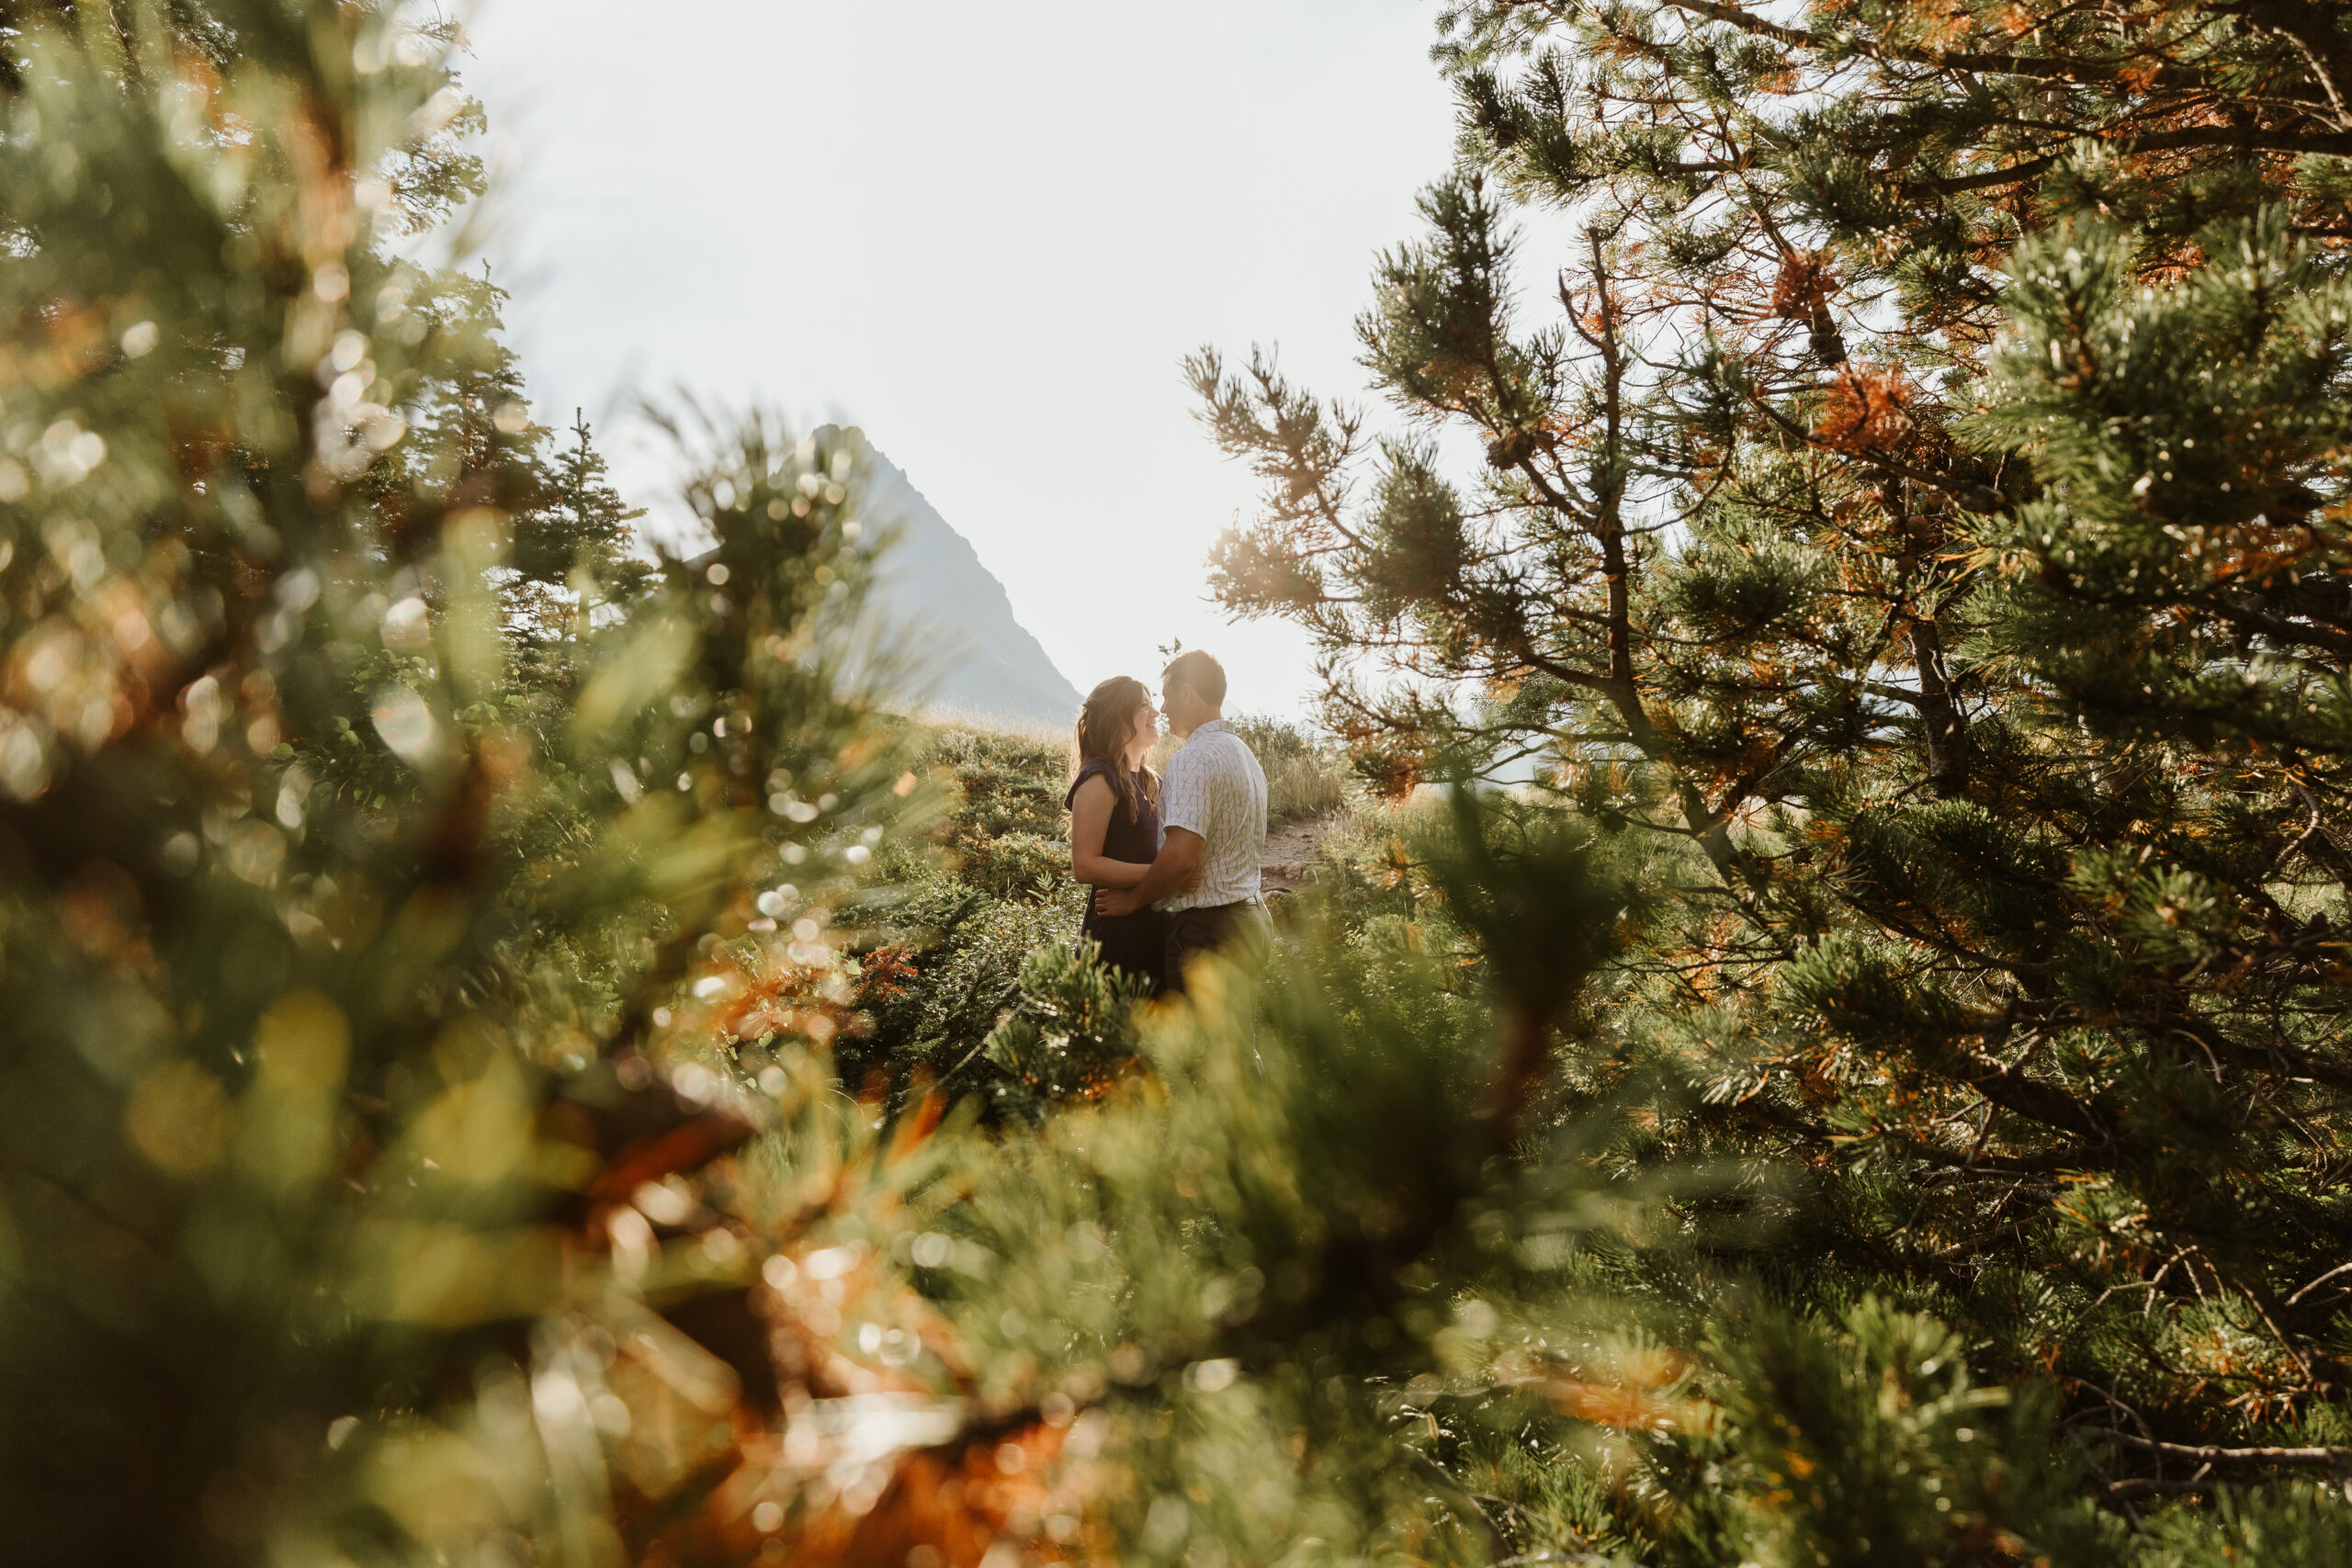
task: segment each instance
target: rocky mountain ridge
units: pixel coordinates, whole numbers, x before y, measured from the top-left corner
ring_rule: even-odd
[[[927,677],[916,687],[927,709],[937,714],[1066,732],[1076,717],[1081,696],[1016,616],[1003,584],[983,563],[974,547],[944,518],[900,469],[868,442],[860,481],[865,491],[864,515],[881,553],[876,601],[904,651],[912,653]]]

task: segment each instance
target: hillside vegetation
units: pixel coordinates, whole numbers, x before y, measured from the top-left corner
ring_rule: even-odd
[[[998,1111],[1034,1114],[1040,1096],[1071,1092],[1033,1058],[1026,1066],[988,1044],[1001,1023],[1055,1007],[1056,987],[1085,983],[1048,961],[1068,957],[1077,945],[1085,894],[1069,877],[1065,797],[1071,771],[1069,746],[1023,733],[965,724],[918,726],[911,742],[917,768],[933,781],[947,804],[943,822],[929,837],[899,841],[883,852],[876,893],[854,910],[868,925],[858,939],[866,968],[893,976],[853,1037],[837,1047],[840,1069],[850,1083],[865,1083],[875,1074],[895,1098],[916,1089],[981,1096]],[[1348,776],[1330,746],[1282,721],[1243,716],[1235,726],[1257,750],[1269,775],[1271,822],[1335,818],[1351,795]],[[1102,1047],[1106,1071],[1132,1056],[1132,1035],[1122,1026]]]

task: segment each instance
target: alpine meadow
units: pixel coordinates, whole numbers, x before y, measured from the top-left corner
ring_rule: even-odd
[[[1205,435],[1262,483],[1203,572],[1226,612],[1303,626],[1325,677],[1317,728],[1240,720],[1302,854],[1265,962],[1211,960],[1182,998],[1147,999],[1079,940],[1060,743],[927,716],[873,592],[891,544],[864,433],[680,398],[662,416],[698,538],[649,536],[584,417],[539,423],[490,272],[424,261],[490,197],[458,25],[395,0],[0,0],[0,1558],[57,1568],[1020,1568],[1038,1564],[1741,1568],[2322,1568],[2352,1549],[2352,4],[2303,0],[1450,0],[1429,14],[1460,138],[1356,317],[1368,402],[1216,345],[1186,364]]]

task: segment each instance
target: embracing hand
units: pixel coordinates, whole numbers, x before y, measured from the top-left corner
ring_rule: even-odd
[[[1141,907],[1133,891],[1128,889],[1098,888],[1093,895],[1095,913],[1105,918],[1117,918],[1131,914]]]

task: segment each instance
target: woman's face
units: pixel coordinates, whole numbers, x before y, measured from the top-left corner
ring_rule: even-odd
[[[1157,709],[1148,699],[1136,710],[1129,743],[1130,751],[1148,750],[1159,737],[1159,714]]]

